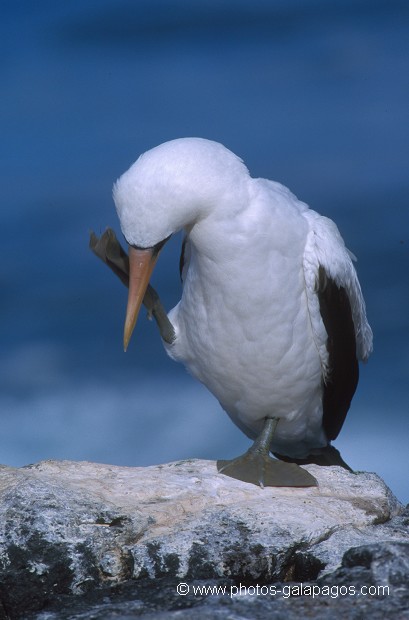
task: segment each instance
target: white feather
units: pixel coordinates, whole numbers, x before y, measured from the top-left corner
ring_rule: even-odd
[[[339,287],[345,288],[350,301],[355,329],[358,359],[366,361],[371,353],[373,344],[373,335],[367,319],[365,304],[358,278],[352,260],[356,258],[346,247],[337,227],[333,221],[309,209],[303,213],[309,224],[309,230],[303,259],[307,296],[314,336],[320,355],[325,373],[327,373],[328,355],[326,351],[326,332],[317,308],[319,309],[317,293],[318,270],[320,265],[324,268],[328,276],[332,278]]]

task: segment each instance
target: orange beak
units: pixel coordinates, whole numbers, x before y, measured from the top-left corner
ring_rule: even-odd
[[[129,246],[129,290],[124,332],[124,351],[127,350],[132,333],[134,329],[147,287],[159,254],[154,247],[146,249],[139,249]]]

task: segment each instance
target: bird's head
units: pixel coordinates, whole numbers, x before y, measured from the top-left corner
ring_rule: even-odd
[[[240,191],[248,177],[247,169],[239,158],[219,143],[199,138],[184,138],[167,142],[143,154],[114,184],[113,195],[123,234],[129,246],[129,293],[124,335],[124,347],[126,351],[154,267],[162,247],[172,234],[184,228],[189,231],[199,222],[215,212],[225,209],[230,210],[229,216],[233,216],[232,208],[238,208]]]

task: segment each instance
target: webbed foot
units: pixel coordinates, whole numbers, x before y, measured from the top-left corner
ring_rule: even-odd
[[[286,486],[289,487],[301,487],[318,486],[317,480],[310,473],[293,463],[288,463],[276,460],[267,455],[256,452],[251,449],[244,454],[231,460],[217,460],[217,468],[219,472],[236,479],[257,485],[263,488],[267,486],[278,487]]]
[[[300,465],[311,464],[316,464],[322,466],[339,466],[352,473],[356,473],[352,469],[343,459],[339,451],[333,446],[329,445],[313,451],[312,451],[309,456],[303,459],[297,459],[282,455],[275,452],[273,454],[279,459],[288,462],[295,463]]]
[[[236,479],[254,484],[264,488],[265,486],[280,487],[284,486],[291,487],[301,487],[318,486],[317,480],[310,474],[296,464],[275,460],[269,456],[270,446],[279,418],[272,417],[265,419],[263,429],[250,448],[246,453],[232,460],[217,460],[217,468],[219,472]]]

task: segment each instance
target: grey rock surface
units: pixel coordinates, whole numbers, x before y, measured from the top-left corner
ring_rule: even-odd
[[[143,468],[128,468],[89,463],[49,461],[22,468],[0,467],[0,618],[72,619],[147,618],[252,618],[271,616],[288,620],[304,614],[321,619],[337,613],[359,618],[388,612],[403,615],[408,606],[409,560],[409,516],[376,473],[350,473],[338,467],[305,466],[319,480],[318,488],[259,488],[219,474],[214,461],[191,460]],[[177,593],[177,584],[186,583],[187,594]],[[363,595],[361,586],[376,588]],[[302,583],[304,590],[289,590]],[[217,594],[206,588],[221,587]]]

